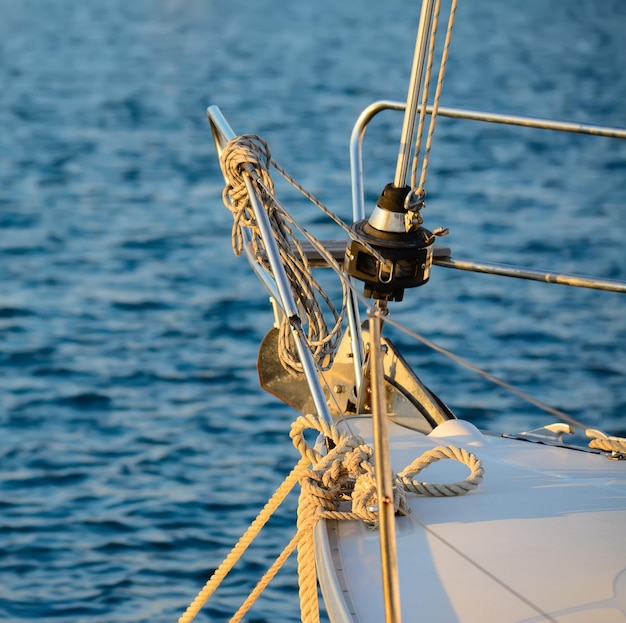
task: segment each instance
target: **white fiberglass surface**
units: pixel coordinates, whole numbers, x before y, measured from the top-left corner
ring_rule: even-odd
[[[398,471],[423,452],[436,445],[457,445],[472,451],[483,461],[486,476],[477,490],[463,497],[429,498],[410,496],[411,516],[397,518],[396,528],[403,621],[521,622],[557,620],[562,623],[626,621],[626,541],[623,530],[626,520],[626,462],[610,461],[601,455],[484,435],[468,423],[454,421],[441,426],[428,436],[409,433],[398,427],[390,428],[394,470]],[[339,578],[355,612],[353,621],[383,621],[378,532],[358,522],[340,522],[332,536],[334,570],[321,584]],[[441,461],[425,469],[417,478],[431,483],[464,479],[468,469],[451,461]],[[367,438],[368,420],[351,421],[352,429]]]

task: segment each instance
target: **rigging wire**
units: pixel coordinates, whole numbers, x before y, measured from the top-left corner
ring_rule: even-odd
[[[443,85],[449,53],[452,34],[456,16],[457,4],[457,0],[452,0],[448,23],[440,65],[439,73],[434,97],[423,161],[421,174],[416,194],[424,193],[425,182],[429,164],[433,137],[435,128]],[[426,114],[426,106],[427,102],[425,101],[422,107],[422,114]],[[414,176],[416,172],[412,174],[412,188],[416,185]],[[417,166],[417,160],[414,165]]]
[[[574,427],[579,429],[586,430],[587,426],[561,410],[554,408],[535,398],[531,395],[499,378],[461,357],[392,319],[387,317],[386,322],[431,349],[445,356],[460,365],[472,371],[481,377],[519,397],[558,419],[562,420]]]
[[[434,9],[429,39],[429,46],[422,93],[422,98],[415,140],[414,155],[412,163],[411,178],[411,188],[416,189],[416,184],[417,170],[420,157],[421,146],[424,132],[427,106],[431,80],[432,68],[434,61],[436,37],[438,29],[441,4],[441,0],[437,0]],[[432,122],[433,117],[431,117],[431,126]]]

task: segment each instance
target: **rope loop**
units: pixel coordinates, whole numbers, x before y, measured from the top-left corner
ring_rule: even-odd
[[[308,429],[316,430],[333,443],[336,447],[341,445],[348,436],[341,433],[334,425],[330,424],[320,417],[310,414],[306,414],[298,417],[291,425],[290,436],[294,445],[301,455],[309,459],[314,466],[324,457],[307,443],[304,437],[304,431]]]
[[[406,490],[417,495],[434,496],[438,497],[445,496],[456,496],[463,495],[475,489],[483,479],[484,469],[480,460],[473,454],[464,449],[453,446],[439,446],[424,453],[397,475]],[[414,477],[426,467],[442,459],[452,459],[461,462],[470,469],[470,473],[464,481],[448,484],[441,484],[427,483],[414,480]]]

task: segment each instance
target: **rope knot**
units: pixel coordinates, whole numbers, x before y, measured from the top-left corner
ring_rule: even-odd
[[[269,181],[268,188],[273,186],[268,173],[271,162],[271,151],[266,141],[259,136],[247,134],[235,137],[224,146],[220,156],[220,164],[223,172],[228,182],[233,188],[238,189],[244,182],[244,172],[253,170],[261,177],[266,177]]]
[[[370,473],[363,473],[356,479],[351,497],[352,501],[352,512],[367,523],[373,526],[377,525],[378,521],[378,505],[376,481],[373,471]]]
[[[301,481],[303,494],[314,500],[318,518],[345,519],[359,519],[373,526],[378,525],[378,505],[374,454],[372,448],[357,436],[349,437],[339,432],[337,428],[312,415],[300,416],[292,425],[291,436],[296,448],[312,462],[313,466]],[[433,496],[459,496],[474,490],[483,479],[484,471],[482,464],[473,454],[453,446],[440,446],[424,453],[398,474],[393,476],[393,501],[396,512],[402,514],[410,514],[410,509],[406,499],[406,493]],[[450,484],[431,484],[413,480],[418,473],[433,462],[446,458],[460,461],[470,469],[470,473],[464,481]],[[304,439],[303,432],[306,428],[317,430],[333,443],[334,447],[324,455],[311,448]]]
[[[610,436],[601,431],[593,429],[586,429],[586,436],[592,440],[588,444],[590,448],[597,449],[606,452],[611,453],[611,457],[617,459],[626,459],[626,438]]]
[[[237,256],[242,254],[243,246],[241,227],[256,228],[256,219],[253,213],[246,185],[246,177],[249,177],[266,206],[273,206],[274,184],[269,172],[271,161],[271,153],[268,145],[262,138],[255,135],[242,135],[234,138],[225,145],[220,156],[220,163],[226,182],[222,197],[224,203],[233,215],[233,250]]]

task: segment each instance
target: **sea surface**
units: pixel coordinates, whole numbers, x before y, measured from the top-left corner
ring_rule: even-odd
[[[222,181],[205,115],[206,106],[217,103],[238,133],[255,132],[269,141],[275,158],[344,220],[351,218],[348,137],[360,110],[377,99],[405,99],[420,3],[403,1],[184,0],[0,0],[0,621],[153,623],[175,621],[297,459],[287,434],[295,412],[258,388],[255,366],[258,344],[273,322],[266,295],[245,262],[231,252],[231,216],[221,203]],[[427,186],[426,226],[450,228],[446,243],[456,256],[626,280],[626,142],[442,119],[437,125]],[[626,300],[624,296],[434,268],[430,284],[407,295],[391,312],[417,331],[547,403],[612,434],[626,434]],[[442,105],[626,126],[626,4],[621,0],[503,0],[460,3]],[[425,381],[459,414],[484,428],[514,432],[552,421],[549,417],[400,334],[396,338]],[[201,621],[226,621],[291,535],[295,502],[291,499],[199,617]],[[390,111],[374,121],[364,141],[368,206],[393,177],[401,117]],[[245,620],[256,623],[299,621],[294,561],[290,562]],[[287,192],[287,202],[301,221],[327,238],[329,231],[318,211]]]

